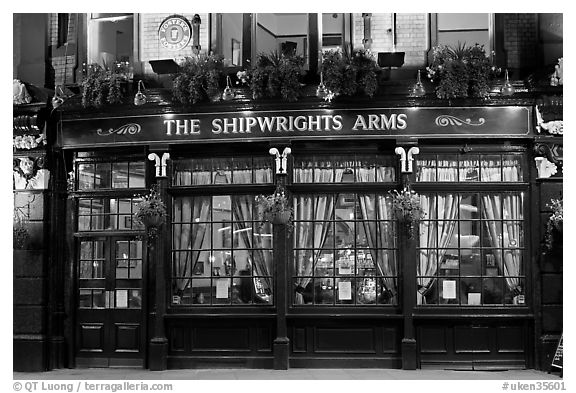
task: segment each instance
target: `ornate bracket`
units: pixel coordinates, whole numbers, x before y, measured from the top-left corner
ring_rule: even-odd
[[[538,178],[548,178],[554,175],[558,172],[558,167],[562,164],[559,150],[562,146],[555,144],[550,145],[545,143],[537,143],[534,147],[534,152],[537,157],[534,158],[536,166],[538,173]]]
[[[155,161],[156,173],[156,177],[166,177],[167,160],[170,158],[170,154],[166,152],[162,154],[162,158],[161,158],[155,153],[150,153],[147,158],[151,161]]]
[[[400,156],[401,169],[401,173],[413,173],[413,163],[414,159],[413,156],[419,154],[419,148],[415,146],[412,147],[410,147],[407,153],[403,147],[396,147],[395,153]]]
[[[275,156],[276,174],[280,174],[284,175],[287,174],[287,157],[291,152],[291,147],[285,147],[281,155],[277,148],[271,148],[268,153]]]

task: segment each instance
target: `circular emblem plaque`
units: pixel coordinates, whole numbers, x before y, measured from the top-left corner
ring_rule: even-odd
[[[191,26],[187,19],[181,16],[172,16],[165,19],[161,24],[159,31],[159,39],[161,44],[165,47],[172,50],[179,50],[187,46],[190,41],[191,35]]]

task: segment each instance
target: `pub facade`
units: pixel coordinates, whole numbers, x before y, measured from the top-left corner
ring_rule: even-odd
[[[423,69],[430,44],[413,39],[415,51],[404,51],[407,67],[381,65],[378,94],[370,98],[357,96],[323,99],[316,87],[322,83],[322,49],[331,45],[372,45],[375,53],[388,45],[376,32],[390,22],[394,32],[426,20],[427,40],[443,43],[446,20],[441,14],[393,15],[375,14],[303,14],[304,35],[288,31],[288,14],[116,15],[70,14],[68,22],[88,35],[86,47],[78,40],[73,53],[88,62],[110,55],[103,32],[108,17],[121,24],[132,19],[134,47],[128,51],[134,74],[125,103],[86,109],[79,94],[63,92],[45,105],[15,105],[15,137],[44,129],[45,141],[31,148],[15,148],[15,204],[32,213],[23,224],[36,226],[44,240],[29,239],[24,249],[14,250],[15,292],[25,284],[45,288],[40,300],[15,301],[14,370],[34,368],[135,366],[149,369],[231,367],[286,369],[292,367],[345,367],[483,369],[546,368],[562,332],[561,241],[554,240],[550,249],[544,245],[551,200],[562,196],[562,136],[548,130],[561,124],[562,86],[528,87],[514,81],[515,93],[502,95],[505,80],[498,80],[487,99],[438,99],[431,84],[421,95],[408,94],[418,67]],[[295,102],[253,97],[249,89],[235,84],[233,96],[191,105],[178,104],[163,85],[173,80],[167,59],[221,50],[233,74],[249,64],[265,33],[276,38],[278,49],[295,43],[306,59],[302,79],[313,87]],[[165,220],[151,231],[135,219],[135,213],[152,188],[166,206]],[[287,221],[262,222],[258,204],[264,194],[287,198],[291,214]],[[486,40],[494,50],[506,50],[504,33],[487,22]],[[39,310],[38,332],[24,332],[24,310]],[[397,209],[400,196],[405,196],[401,214],[418,213],[418,219],[405,221]],[[500,27],[508,14],[485,15]],[[33,162],[34,173],[21,174],[27,158]],[[146,57],[156,44],[160,58]],[[323,30],[339,18],[339,29]],[[115,60],[125,61],[119,44]],[[148,37],[146,26],[156,26],[155,34]],[[39,127],[26,126],[35,115]]]

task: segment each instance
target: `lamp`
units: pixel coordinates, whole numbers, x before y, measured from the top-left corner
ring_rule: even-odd
[[[320,83],[317,88],[316,93],[317,97],[323,99],[325,98],[327,94],[327,90],[323,82],[323,74],[321,71],[320,79]]]
[[[505,96],[510,96],[514,94],[515,93],[515,89],[511,83],[510,83],[508,74],[508,70],[506,68],[505,73],[505,80],[504,84],[501,89],[501,94]]]
[[[418,70],[417,77],[417,81],[412,90],[412,95],[416,97],[423,97],[426,93],[425,89],[421,81],[421,75],[420,70]]]
[[[222,100],[227,101],[233,99],[235,95],[230,86],[230,76],[227,76],[227,85],[224,90],[222,96]]]
[[[57,86],[53,97],[51,101],[52,103],[52,107],[55,109],[62,105],[64,101],[64,98],[62,97],[64,94],[61,87],[59,86]]]
[[[138,80],[138,90],[134,98],[134,105],[139,106],[143,105],[145,104],[147,100],[146,95],[142,94],[141,88],[142,90],[144,89],[144,85],[142,80]]]

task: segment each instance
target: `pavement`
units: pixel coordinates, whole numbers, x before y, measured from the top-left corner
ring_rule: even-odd
[[[409,370],[387,369],[326,369],[294,368],[287,370],[242,369],[192,369],[157,371],[151,371],[144,369],[110,368],[94,368],[90,369],[60,369],[46,372],[34,373],[13,372],[13,381],[50,380],[114,380],[118,381],[135,380],[181,380],[215,380],[219,381],[236,380],[395,380],[495,380],[518,381],[561,381],[559,369],[549,373],[536,370],[473,371],[455,370]]]

